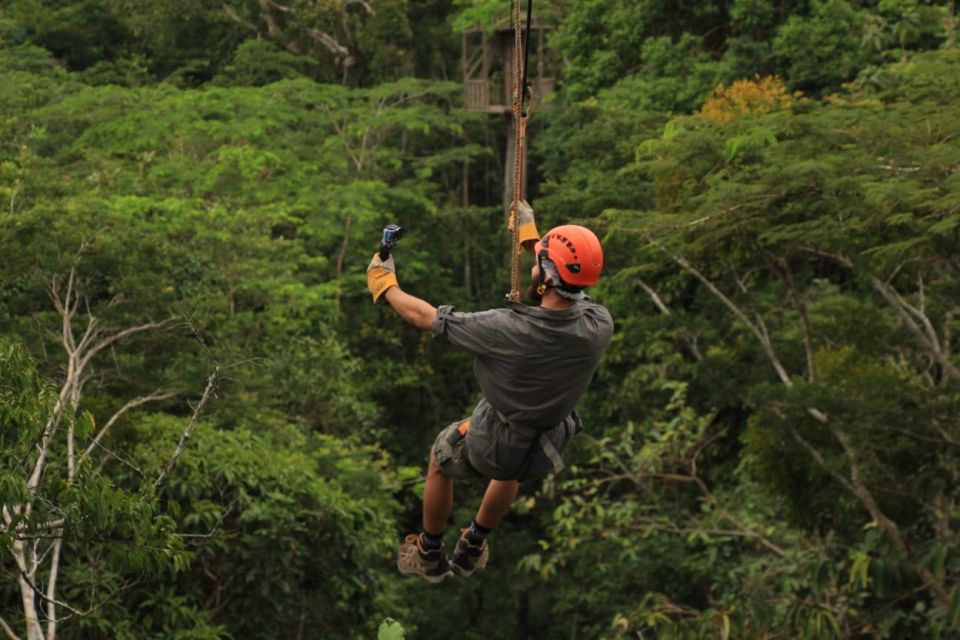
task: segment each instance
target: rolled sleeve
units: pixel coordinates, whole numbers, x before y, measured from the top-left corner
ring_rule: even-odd
[[[433,325],[433,335],[435,339],[476,354],[487,353],[500,342],[500,336],[503,329],[504,320],[499,310],[491,310],[473,313],[456,312],[454,306],[446,305],[437,307],[437,315]]]

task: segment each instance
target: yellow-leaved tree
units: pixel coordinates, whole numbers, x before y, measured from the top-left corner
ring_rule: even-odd
[[[735,81],[728,87],[720,83],[702,106],[698,114],[709,120],[723,123],[728,122],[741,115],[764,113],[782,109],[789,109],[795,99],[801,96],[802,92],[789,93],[780,78],[776,76],[757,77],[753,80],[747,79]]]

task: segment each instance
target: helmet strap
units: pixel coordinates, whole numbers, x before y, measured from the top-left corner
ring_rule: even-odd
[[[539,268],[539,281],[536,288],[537,295],[543,296],[550,286],[547,282],[543,265],[543,258],[547,257],[545,249],[541,251],[537,256],[537,260]]]

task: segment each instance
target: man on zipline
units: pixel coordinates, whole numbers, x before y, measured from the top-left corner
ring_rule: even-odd
[[[574,408],[589,384],[613,331],[613,321],[607,309],[588,298],[582,289],[597,283],[603,264],[602,246],[593,232],[579,225],[558,226],[539,239],[531,207],[521,200],[519,208],[520,242],[536,255],[529,295],[540,306],[531,306],[507,301],[507,307],[474,313],[455,312],[452,306],[437,307],[399,289],[392,256],[383,262],[376,253],[367,270],[368,287],[376,303],[382,296],[403,319],[422,330],[432,330],[435,338],[475,354],[474,373],[484,394],[468,419],[449,425],[440,433],[432,447],[423,498],[422,533],[408,535],[398,551],[398,567],[402,574],[420,576],[434,584],[456,572],[465,577],[486,566],[490,554],[486,535],[501,522],[517,496],[521,481],[539,478],[563,469],[562,452],[582,425]],[[480,508],[469,526],[461,531],[451,561],[446,555],[442,538],[452,511],[454,479],[480,475],[489,480]]]

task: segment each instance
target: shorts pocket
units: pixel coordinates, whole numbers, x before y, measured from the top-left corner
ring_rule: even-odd
[[[434,462],[445,476],[456,478],[463,478],[477,474],[468,461],[465,451],[466,439],[458,434],[457,430],[461,423],[456,421],[439,433],[432,448]]]

